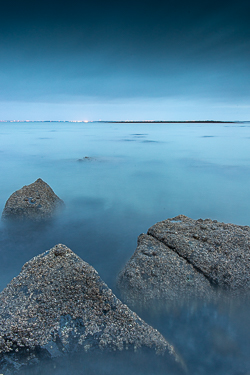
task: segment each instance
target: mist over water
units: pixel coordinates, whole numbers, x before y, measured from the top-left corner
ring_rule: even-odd
[[[22,265],[33,257],[59,243],[65,244],[97,270],[102,278],[119,297],[115,284],[118,273],[135,250],[138,236],[156,222],[181,214],[186,215],[194,219],[207,218],[244,225],[250,225],[250,202],[249,198],[250,176],[250,123],[238,124],[123,124],[79,123],[0,123],[0,171],[1,175],[0,206],[2,211],[8,197],[16,190],[41,178],[50,185],[55,192],[65,203],[65,209],[52,221],[46,224],[8,223],[0,222],[0,286],[1,290],[20,272]],[[166,309],[137,310],[141,317],[158,330],[173,344],[186,363],[190,374],[219,374],[250,375],[250,321],[248,300],[231,298],[220,303],[202,303],[198,301],[182,306],[170,306]],[[120,353],[116,355],[89,355],[78,362],[74,359],[65,360],[55,368],[48,370],[52,374],[154,374],[166,374],[166,369],[163,360],[150,354],[145,357]],[[45,366],[36,370],[38,374],[48,373]]]

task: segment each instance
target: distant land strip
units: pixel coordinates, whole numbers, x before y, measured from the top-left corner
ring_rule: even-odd
[[[96,122],[107,123],[240,123],[244,121],[224,121],[206,120],[202,120],[194,121],[190,120],[180,121],[172,121],[158,120],[160,121],[152,120],[146,120],[142,121],[136,120],[130,120],[126,121],[98,121]]]
[[[0,123],[35,123],[40,122],[45,123],[49,122],[68,123],[148,123],[152,124],[157,123],[172,123],[170,124],[177,123],[223,123],[227,124],[228,123],[236,124],[237,123],[246,123],[250,121],[228,121],[206,120],[185,120],[179,121],[157,120],[110,120],[112,121],[106,120],[96,120],[98,121],[92,120],[0,120]]]

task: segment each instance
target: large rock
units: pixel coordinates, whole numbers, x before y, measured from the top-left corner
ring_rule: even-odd
[[[2,215],[3,218],[20,219],[29,219],[37,221],[51,218],[54,214],[57,209],[63,205],[63,201],[56,195],[49,185],[39,178],[33,183],[29,185],[23,187],[12,194],[7,201],[4,208]]]
[[[144,302],[155,299],[176,300],[190,299],[194,297],[212,297],[216,291],[227,290],[231,293],[240,293],[250,289],[250,228],[246,226],[240,226],[231,224],[219,223],[215,220],[206,219],[193,220],[183,215],[157,223],[148,230],[147,235],[139,236],[137,249],[118,277],[118,286],[125,300],[133,303]]]
[[[184,302],[190,299],[195,295],[198,297],[205,297],[211,294],[213,291],[209,281],[189,263],[177,254],[167,246],[151,236],[142,233],[138,238],[138,245],[133,255],[118,276],[118,281],[117,285],[124,300],[134,306],[147,304],[148,302],[165,301],[180,301]]]
[[[179,360],[173,348],[158,331],[147,324],[118,299],[101,279],[95,269],[81,259],[64,245],[60,244],[42,254],[32,259],[24,265],[20,274],[15,278],[11,282],[0,295],[0,368],[2,372],[9,368],[17,369],[28,364],[37,363],[44,358],[50,359],[60,356],[64,353],[73,353],[81,350],[85,352],[96,350],[119,351],[126,349],[134,351],[146,348],[156,353],[167,357],[169,363],[175,363]]]

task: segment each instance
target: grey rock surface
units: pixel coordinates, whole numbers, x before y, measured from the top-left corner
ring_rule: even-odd
[[[0,368],[2,372],[10,368],[17,370],[28,364],[39,363],[43,358],[52,359],[67,353],[72,353],[80,351],[90,352],[94,350],[111,351],[121,351],[125,349],[135,351],[139,351],[146,348],[157,354],[162,354],[170,363],[177,364],[179,360],[173,348],[158,331],[147,324],[118,299],[101,279],[95,269],[85,262],[64,245],[60,244],[42,254],[35,257],[24,265],[20,274],[10,282],[0,295]]]
[[[220,223],[215,220],[205,219],[193,220],[185,216],[181,215],[176,218],[157,223],[148,230],[148,234],[156,238],[165,244],[178,254],[180,257],[184,258],[197,269],[213,284],[225,289],[236,290],[250,290],[250,227],[231,224]]]
[[[183,215],[157,223],[148,230],[147,235],[139,235],[138,246],[134,254],[119,275],[118,280],[118,285],[124,299],[131,302],[140,301],[144,302],[153,299],[161,299],[172,300],[180,297],[185,298],[214,296],[215,291],[226,290],[232,293],[240,293],[250,289],[250,230],[248,226],[220,223],[215,220],[205,219],[193,220]]]
[[[64,203],[54,192],[47,183],[46,183],[40,178],[33,183],[29,185],[23,187],[12,194],[7,201],[4,208],[2,215],[2,219],[28,219],[36,221],[47,219],[51,218],[59,207],[62,207]]]
[[[181,299],[184,300],[190,299],[195,295],[198,297],[205,297],[213,292],[210,282],[188,262],[163,243],[151,236],[146,234],[141,234],[138,238],[138,244],[136,250],[119,275],[117,285],[124,300],[134,306],[147,303],[148,301],[165,300],[173,301]]]

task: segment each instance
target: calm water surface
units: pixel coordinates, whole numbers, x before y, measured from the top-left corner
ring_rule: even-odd
[[[249,197],[250,179],[250,123],[238,124],[116,124],[84,123],[0,123],[0,173],[1,177],[0,202],[1,211],[11,193],[25,185],[30,184],[40,177],[50,185],[58,196],[65,201],[66,209],[52,224],[33,227],[0,224],[0,285],[1,291],[11,279],[19,273],[22,265],[32,257],[52,247],[57,243],[64,243],[82,258],[96,268],[103,280],[119,295],[115,287],[116,277],[119,271],[134,252],[138,235],[158,221],[181,214],[194,218],[209,218],[237,224],[250,225],[250,201]],[[148,311],[140,311],[142,317],[161,332],[173,343],[186,362],[191,374],[221,374],[250,375],[250,327],[249,306],[247,301],[232,301],[222,306],[208,304],[195,307],[186,306],[177,311],[152,313]],[[124,360],[105,358],[94,365],[90,360],[84,374],[145,373],[145,368]],[[75,374],[82,373],[80,369],[69,363],[67,369],[54,370],[56,374],[70,373]],[[165,374],[152,356],[152,370],[147,366],[148,373]]]

